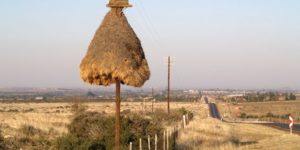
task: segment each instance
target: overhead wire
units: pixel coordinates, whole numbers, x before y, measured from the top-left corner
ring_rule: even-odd
[[[155,46],[161,47],[163,46],[160,41],[161,41],[159,36],[155,29],[154,28],[153,24],[150,20],[150,18],[147,14],[146,16],[146,10],[144,6],[143,8],[143,5],[140,0],[135,0],[137,1],[136,6],[139,16],[143,19],[145,23],[145,27],[146,27],[148,32],[150,33],[151,37],[155,42]]]

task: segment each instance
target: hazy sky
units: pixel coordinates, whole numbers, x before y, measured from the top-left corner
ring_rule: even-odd
[[[146,88],[151,87],[162,88],[166,87],[166,67],[162,58],[169,55],[174,56],[176,61],[172,69],[172,86],[186,88],[281,88],[288,87],[300,89],[300,0],[292,0],[202,0],[130,0],[134,7],[125,10],[128,19],[141,40],[152,74],[150,80],[143,86]],[[90,87],[82,82],[79,76],[79,65],[86,52],[89,43],[107,11],[106,0],[49,0],[45,1],[37,0],[1,0],[0,5],[0,87]]]

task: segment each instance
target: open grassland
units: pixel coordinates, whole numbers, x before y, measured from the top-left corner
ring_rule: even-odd
[[[194,116],[194,120],[190,121],[186,129],[180,131],[177,140],[178,149],[184,149],[188,150],[192,149],[235,150],[233,149],[242,150],[277,149],[282,149],[289,150],[300,149],[300,136],[296,135],[291,135],[286,132],[264,126],[259,125],[232,123],[227,123],[208,117],[208,105],[199,103],[175,102],[177,103],[171,103],[172,110],[184,107],[186,109],[193,112]],[[46,134],[48,134],[43,136],[47,138],[50,133],[53,139],[60,136],[68,132],[67,126],[70,124],[74,116],[74,107],[79,103],[0,103],[0,128],[2,131],[2,135],[6,138],[18,136],[18,132],[24,132]],[[85,107],[89,112],[94,111],[98,112],[101,114],[113,115],[115,107],[113,102],[90,102],[88,103],[80,103],[80,105]],[[152,103],[150,102],[145,103],[137,102],[123,102],[121,108],[124,114],[125,113],[135,112],[142,115],[152,111]],[[165,102],[154,103],[154,111],[163,109],[166,110],[167,106]],[[41,143],[45,142],[39,137],[33,137],[32,140],[36,139]],[[32,130],[30,126],[34,127]]]
[[[189,124],[187,128],[180,133],[178,140],[179,149],[192,149],[199,150],[197,149],[222,150],[259,150],[263,149],[270,150],[293,150],[300,149],[300,136],[296,135],[290,135],[289,133],[268,127],[259,125],[248,124],[230,123],[222,122],[222,121],[210,118],[205,115],[207,108],[205,105],[201,105],[203,109],[199,109],[195,115],[194,119]]]
[[[98,112],[105,114],[109,114],[113,115],[115,108],[115,102],[99,102],[77,103],[35,103],[31,102],[29,103],[0,103],[0,128],[4,137],[11,137],[17,135],[18,129],[24,125],[29,125],[47,132],[51,130],[51,131],[55,132],[57,136],[67,132],[67,126],[73,118],[73,110],[74,104],[78,104],[86,106],[87,111]],[[152,111],[152,102],[122,102],[121,105],[121,111],[128,113],[133,112],[144,113]],[[171,103],[171,109],[177,109],[183,107],[191,111],[197,110],[197,106],[193,103],[185,103],[178,102],[174,103]],[[160,109],[166,110],[167,106],[166,102],[157,102],[153,104],[154,108],[154,111]]]
[[[247,115],[245,116],[250,116],[250,118],[256,118],[260,120],[271,121],[284,122],[288,122],[287,117],[289,114],[293,114],[295,117],[295,121],[296,123],[300,123],[300,101],[296,100],[298,101],[289,101],[257,102],[248,102],[235,104],[219,103],[218,106],[224,118],[235,118],[243,114]]]

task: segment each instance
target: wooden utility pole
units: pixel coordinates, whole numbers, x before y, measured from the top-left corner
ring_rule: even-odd
[[[121,135],[120,130],[121,127],[120,122],[121,118],[120,117],[120,108],[121,98],[120,93],[121,89],[120,82],[117,78],[116,80],[116,107],[115,122],[115,144],[116,150],[119,150],[120,148],[120,133]]]
[[[168,108],[168,115],[170,112],[170,67],[171,59],[169,55],[168,58],[168,81],[167,94]]]
[[[154,89],[152,87],[152,114],[154,111]]]
[[[116,150],[120,150],[120,143],[121,125],[120,109],[121,97],[121,92],[120,79],[115,78],[116,86],[116,101],[115,99],[116,106],[115,123],[115,148]],[[117,12],[122,12],[124,8],[128,7],[132,7],[133,6],[129,4],[128,0],[109,0],[109,2],[107,5],[107,7],[109,7]]]

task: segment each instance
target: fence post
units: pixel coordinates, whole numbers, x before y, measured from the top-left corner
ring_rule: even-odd
[[[167,150],[169,150],[169,133],[170,135],[169,131],[170,132],[168,128],[167,131],[167,137],[166,135],[167,141]]]
[[[186,116],[187,124],[189,124],[189,116],[187,112]]]
[[[148,135],[148,150],[151,150],[150,141],[150,135]]]
[[[155,134],[155,150],[157,150],[157,134]]]
[[[164,131],[163,138],[163,150],[165,150],[165,148],[166,142],[165,144],[166,140],[165,142],[166,138],[165,140],[166,132],[167,131]]]
[[[132,142],[130,142],[129,149],[130,150],[132,150]]]
[[[183,128],[186,128],[186,117],[187,116],[183,115]]]
[[[142,139],[140,137],[139,142],[139,149],[142,150]]]

